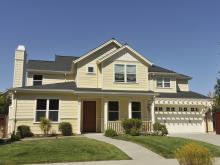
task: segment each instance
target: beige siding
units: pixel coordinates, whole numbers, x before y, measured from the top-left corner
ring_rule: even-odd
[[[116,45],[108,45],[108,46],[101,50],[96,52],[95,53],[84,60],[80,61],[77,65],[77,77],[76,79],[78,88],[79,87],[87,87],[94,88],[101,87],[100,79],[101,77],[101,68],[98,69],[97,63],[98,58],[100,58],[117,49],[115,46]],[[87,68],[88,66],[92,66],[94,67],[95,73],[93,74],[88,74],[87,72]]]
[[[149,90],[148,85],[148,67],[144,64],[136,59],[130,54],[128,55],[127,51],[123,53],[125,54],[121,54],[115,57],[116,59],[109,60],[103,63],[102,76],[103,85],[103,89],[109,89],[128,90],[145,90],[145,91]],[[115,82],[115,74],[114,70],[115,68],[115,64],[125,64],[136,65],[136,83],[117,82]]]
[[[30,126],[33,133],[38,134],[42,133],[39,128],[39,124],[34,122],[36,107],[36,99],[39,98],[44,98],[48,99],[53,98],[58,98],[60,101],[60,107],[59,112],[60,122],[65,121],[70,121],[73,127],[74,132],[78,131],[77,130],[77,100],[76,96],[69,94],[19,94],[17,98],[17,117],[16,115],[17,121],[18,121],[16,125],[18,126],[22,124],[22,123],[26,123]],[[52,130],[55,130],[58,134],[58,124],[54,123],[53,125],[52,123]]]
[[[39,72],[39,75],[43,75],[43,82],[41,83],[45,84],[60,83],[64,82],[73,81],[75,80],[74,77],[73,73],[72,75],[58,74],[40,74]],[[34,73],[28,73],[27,80],[27,86],[32,86],[33,84],[33,77]]]
[[[25,82],[25,70],[26,64],[25,66],[26,60],[26,53],[23,51],[16,50],[15,55],[14,71],[13,87],[21,87],[26,84],[24,84]]]
[[[177,90],[180,91],[189,91],[189,89],[188,80],[179,80],[181,79],[177,80]]]
[[[162,92],[173,93],[177,92],[176,85],[177,87],[176,82],[176,78],[174,76],[162,75],[157,75],[153,77],[151,76],[149,76],[149,84],[150,90],[151,90],[155,92]],[[170,78],[170,88],[158,88],[157,85],[157,81],[156,83],[157,77],[161,77]]]

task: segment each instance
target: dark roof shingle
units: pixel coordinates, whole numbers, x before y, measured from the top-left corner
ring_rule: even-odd
[[[211,99],[211,98],[201,94],[191,91],[179,91],[181,92],[173,93],[159,93],[161,94],[157,97],[162,98],[180,98],[195,99]]]

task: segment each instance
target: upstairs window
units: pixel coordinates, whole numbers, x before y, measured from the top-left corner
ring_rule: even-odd
[[[125,71],[125,65],[116,64],[115,67],[115,82],[125,82],[125,74],[124,69]]]
[[[157,87],[160,88],[170,88],[170,78],[163,78],[159,77],[161,78],[157,78]]]
[[[136,66],[134,65],[126,65],[126,72],[127,82],[136,82]]]
[[[141,103],[139,102],[132,102],[132,118],[135,119],[141,119]]]
[[[33,75],[33,84],[34,86],[38,85],[42,85],[43,76],[41,75]]]
[[[87,72],[90,73],[95,73],[94,67],[92,66],[88,66],[87,68]]]
[[[120,64],[116,64],[115,67],[115,82],[136,82],[136,65],[128,65]]]

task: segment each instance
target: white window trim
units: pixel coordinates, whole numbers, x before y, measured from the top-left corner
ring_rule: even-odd
[[[47,101],[46,109],[46,119],[49,119],[49,111],[52,111],[50,110],[49,109],[49,100],[54,100],[52,99],[59,100],[59,104],[58,115],[58,121],[51,121],[51,123],[56,124],[56,123],[60,123],[60,112],[61,108],[60,110],[61,106],[60,103],[61,99],[60,98],[56,98],[52,97],[54,98],[42,97],[38,97],[40,98],[36,98],[35,101],[35,110],[34,119],[33,123],[35,124],[39,124],[40,122],[41,121],[36,121],[36,115],[37,111],[45,111],[45,110],[37,110],[37,100],[40,99],[46,99]],[[53,110],[56,111],[58,110]]]
[[[157,77],[156,80],[156,88],[160,89],[163,88],[167,89],[171,89],[171,78],[167,77]],[[169,87],[165,87],[164,83],[165,84],[164,78],[165,80],[166,78],[170,80],[169,84],[170,82],[170,86]],[[160,79],[162,79],[162,87],[158,87],[157,84],[158,79],[162,78]]]
[[[44,76],[41,74],[33,74],[32,77],[32,85],[34,85],[34,82],[42,82],[42,86],[43,84],[43,80]],[[42,76],[42,80],[34,80],[34,76],[36,75],[38,75]]]
[[[94,65],[87,65],[86,68],[86,73],[89,74],[96,74],[95,67]],[[93,72],[89,72],[88,68],[90,67],[93,67]]]
[[[107,110],[108,116],[107,114],[108,118],[107,116],[107,121],[110,121],[111,122],[109,119],[109,102],[118,102],[118,109],[119,107],[118,111],[110,111],[111,112],[118,112],[118,120],[115,121],[120,121],[120,101],[118,100],[108,100],[107,103]]]
[[[114,78],[113,82],[116,83],[122,83],[133,84],[137,84],[138,83],[137,80],[137,65],[135,64],[126,64],[116,63],[116,65],[115,63],[113,67],[114,67],[113,71],[114,70],[113,74],[114,74],[113,76]],[[115,67],[117,65],[124,65],[124,82],[117,82],[115,79]],[[127,82],[127,65],[135,66],[135,70],[136,80],[135,82]]]

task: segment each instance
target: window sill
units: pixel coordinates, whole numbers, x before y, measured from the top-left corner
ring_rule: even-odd
[[[96,75],[96,73],[91,73],[87,72],[87,75]]]
[[[172,89],[174,88],[168,87],[155,87],[158,89]]]
[[[51,122],[51,124],[59,124],[61,122]],[[40,124],[40,122],[33,122],[33,124]]]

